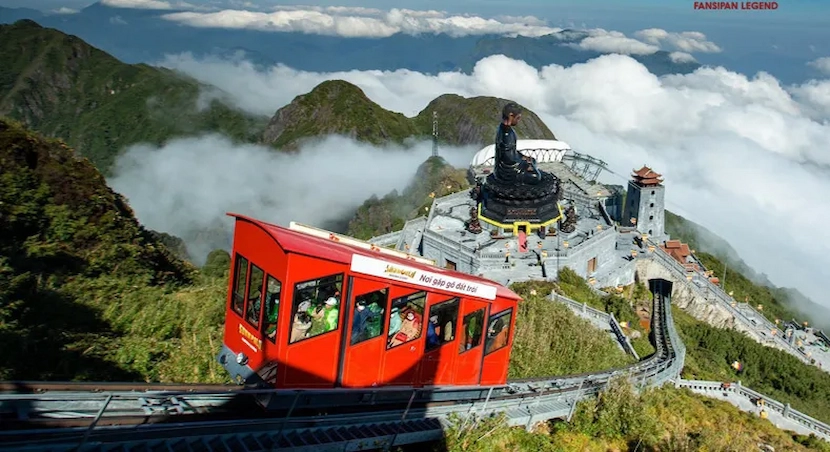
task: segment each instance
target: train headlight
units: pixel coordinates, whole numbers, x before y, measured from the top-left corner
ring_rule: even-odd
[[[237,363],[240,365],[245,365],[248,361],[248,357],[242,352],[241,352],[237,354],[236,359]]]

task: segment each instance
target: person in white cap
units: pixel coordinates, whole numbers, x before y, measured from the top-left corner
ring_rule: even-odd
[[[339,316],[338,301],[334,296],[328,298],[325,302],[324,322],[325,328],[325,332],[331,331],[337,328]]]

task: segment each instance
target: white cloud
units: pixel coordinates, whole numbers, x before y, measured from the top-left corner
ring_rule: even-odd
[[[668,55],[672,61],[676,63],[695,62],[697,61],[691,54],[683,52],[672,52]]]
[[[53,13],[58,14],[67,14],[65,15],[71,14],[75,14],[79,12],[78,10],[66,7],[62,7],[60,8],[52,11]]]
[[[791,87],[789,90],[802,106],[805,112],[818,121],[827,120],[830,116],[830,79],[826,80],[811,80],[799,86]]]
[[[180,1],[176,2],[172,2],[164,0],[103,0],[99,1],[104,5],[116,8],[144,9],[159,10],[189,9],[196,8],[192,4]]]
[[[161,148],[144,145],[133,146],[117,160],[114,175],[108,182],[113,189],[125,195],[140,221],[149,228],[174,234],[185,240],[193,257],[201,263],[212,249],[228,246],[224,238],[206,232],[219,227],[230,230],[226,212],[234,212],[285,225],[291,220],[315,225],[350,218],[356,208],[373,194],[382,197],[394,189],[401,190],[410,182],[417,168],[431,153],[431,144],[427,142],[405,150],[392,147],[382,149],[341,137],[329,137],[307,145],[297,154],[278,153],[267,147],[254,145],[235,145],[224,137],[209,135],[172,141]],[[469,148],[442,149],[442,154],[454,165],[464,166],[476,150]]]
[[[830,57],[822,57],[815,60],[809,62],[808,65],[817,69],[823,73],[830,74]]]
[[[661,49],[658,45],[648,44],[632,38],[626,37],[623,33],[616,31],[609,31],[602,29],[593,29],[589,30],[590,36],[583,39],[574,46],[582,49],[605,53],[616,53],[632,55],[643,55],[655,53]]]
[[[200,62],[186,57],[170,58],[165,63],[230,92],[239,104],[253,111],[270,113],[326,79],[342,79],[355,83],[380,105],[410,116],[423,109],[430,100],[444,93],[497,96],[513,99],[536,111],[556,134],[577,149],[607,161],[615,173],[627,176],[632,168],[645,162],[665,175],[669,207],[726,237],[750,264],[779,284],[795,286],[824,304],[824,282],[830,279],[830,229],[821,226],[830,223],[827,195],[830,191],[830,177],[822,169],[830,165],[830,155],[826,151],[830,138],[830,81],[816,81],[800,86],[782,86],[775,78],[763,73],[751,78],[719,68],[702,68],[691,74],[656,77],[633,59],[619,55],[608,55],[567,68],[553,65],[539,70],[499,55],[480,60],[471,74],[445,73],[431,76],[409,71],[356,71],[321,74],[296,71],[282,66],[259,72],[251,64],[212,61]],[[247,181],[259,179],[263,165],[239,166]],[[324,199],[347,185],[324,185],[317,194]],[[237,188],[228,185],[226,190],[247,191],[244,184]],[[145,183],[144,190],[156,189],[156,183]],[[156,191],[153,199],[163,198],[164,191]],[[224,167],[243,165],[223,162]]]
[[[386,11],[375,8],[340,6],[303,6],[281,5],[271,7],[268,11],[244,1],[234,0],[232,9],[167,13],[161,18],[194,27],[209,28],[246,29],[270,32],[290,32],[355,38],[359,37],[382,38],[401,33],[410,35],[429,34],[446,34],[454,37],[491,34],[515,36],[538,37],[551,34],[563,40],[580,40],[565,45],[583,50],[634,55],[648,55],[664,49],[670,50],[674,61],[694,61],[691,52],[721,52],[717,45],[707,40],[704,34],[696,31],[672,32],[656,28],[641,30],[634,34],[641,39],[629,37],[622,33],[599,28],[580,31],[568,31],[548,26],[545,21],[534,16],[516,16],[504,15],[488,18],[472,15],[450,15],[444,11],[430,10],[393,9]],[[158,0],[106,0],[122,2],[142,1],[153,2]]]
[[[400,33],[416,35],[426,33],[445,33],[452,36],[495,34],[538,36],[552,33],[561,30],[547,26],[543,21],[534,17],[510,17],[500,20],[470,15],[450,15],[441,11],[420,11],[396,8],[386,11],[371,8],[353,7],[279,6],[272,12],[265,12],[248,9],[229,9],[213,12],[182,12],[163,15],[164,19],[195,27],[245,29],[276,32],[294,32],[349,37],[387,37]],[[108,0],[126,2],[139,0]]]
[[[695,31],[689,31],[677,33],[655,28],[637,31],[635,36],[648,43],[656,45],[661,45],[666,44],[672,48],[682,52],[691,53],[697,52],[704,53],[717,53],[723,51],[715,43],[708,41],[706,37],[703,33]]]

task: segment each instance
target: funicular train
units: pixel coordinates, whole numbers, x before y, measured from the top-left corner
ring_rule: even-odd
[[[293,223],[287,228],[231,213],[235,223],[223,345],[218,360],[240,384],[289,389],[365,388],[378,387],[495,386],[506,382],[519,296],[504,286],[482,278],[434,266],[431,261],[308,226]]]

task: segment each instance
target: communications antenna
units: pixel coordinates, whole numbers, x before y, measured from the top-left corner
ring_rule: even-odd
[[[433,111],[433,129],[432,133],[433,139],[432,154],[433,158],[438,156],[438,116],[437,111]]]

